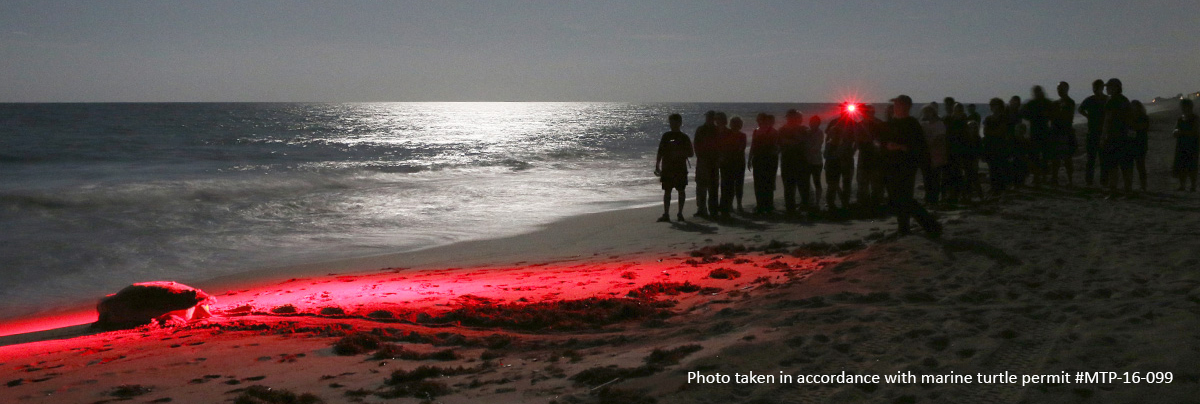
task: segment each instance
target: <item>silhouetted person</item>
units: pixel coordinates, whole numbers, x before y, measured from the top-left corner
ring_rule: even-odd
[[[1014,151],[1012,163],[1012,170],[1011,185],[1019,187],[1024,185],[1030,173],[1031,156],[1034,151],[1028,135],[1028,126],[1022,122],[1021,113],[1022,105],[1020,97],[1013,95],[1005,109],[1009,127],[1014,143]]]
[[[1087,155],[1085,169],[1085,183],[1089,186],[1093,185],[1097,162],[1099,158],[1104,116],[1104,107],[1108,99],[1104,92],[1105,82],[1098,79],[1092,83],[1093,94],[1082,101],[1078,109],[1079,113],[1087,118],[1087,133],[1085,137],[1085,150]],[[1108,183],[1102,173],[1101,183]]]
[[[881,135],[881,142],[885,171],[885,180],[889,202],[897,217],[899,235],[910,234],[910,217],[914,217],[931,237],[941,236],[942,227],[913,197],[917,171],[922,162],[928,159],[926,141],[919,122],[908,114],[912,106],[912,99],[906,95],[901,95],[893,100],[895,118],[889,122],[890,129]]]
[[[1059,99],[1052,102],[1050,112],[1051,124],[1048,148],[1049,176],[1051,185],[1058,185],[1058,173],[1060,167],[1065,167],[1067,182],[1069,186],[1073,185],[1073,157],[1078,148],[1073,123],[1076,105],[1074,100],[1069,97],[1069,84],[1061,81],[1056,88]]]
[[[940,118],[936,107],[933,102],[921,109],[921,118],[920,122],[923,134],[926,141],[927,159],[925,163],[921,168],[925,190],[925,203],[931,206],[939,203],[948,167],[948,154],[946,125]]]
[[[869,104],[862,106],[862,116],[857,144],[858,158],[856,175],[857,191],[856,200],[865,213],[871,213],[884,204],[883,196],[884,192],[883,169],[879,141],[880,137],[888,128],[885,122],[877,119],[875,107]]]
[[[806,137],[808,129],[803,125],[803,115],[794,109],[789,109],[785,114],[785,121],[783,126],[778,129],[779,142],[781,154],[780,161],[780,173],[782,178],[785,209],[788,214],[795,213],[797,206],[796,196],[799,192],[802,202],[807,206],[811,201],[808,186],[803,182],[807,181],[808,169],[804,154]]]
[[[718,113],[716,124],[721,132],[720,155],[721,190],[720,203],[720,212],[723,217],[730,217],[735,199],[738,211],[742,211],[742,195],[746,166],[746,159],[745,155],[747,140],[746,135],[742,132],[743,122],[740,117],[735,117],[729,121],[730,128],[723,128],[722,114]]]
[[[774,117],[764,113],[760,113],[757,118],[758,128],[754,131],[751,143],[749,168],[753,171],[754,185],[756,197],[756,205],[755,212],[761,214],[774,212],[774,191],[779,162],[779,142],[778,135],[774,127]]]
[[[841,200],[841,209],[849,209],[850,191],[854,173],[854,158],[857,136],[858,124],[854,120],[847,104],[843,104],[839,116],[829,123],[826,128],[826,140],[824,153],[825,161],[824,169],[826,178],[827,192],[826,196],[828,209],[832,212],[838,210],[835,201]]]
[[[994,198],[998,196],[1009,187],[1012,181],[1012,162],[1015,148],[1015,144],[1012,133],[1008,127],[1008,121],[1004,101],[999,98],[992,98],[989,103],[991,114],[983,120],[982,156],[988,166],[988,173],[990,185],[989,195]]]
[[[1134,169],[1137,171],[1140,188],[1144,193],[1147,189],[1146,159],[1148,152],[1148,135],[1150,124],[1150,119],[1144,106],[1140,101],[1134,100],[1131,104],[1133,116],[1131,122],[1132,130],[1134,134],[1131,153],[1134,164]]]
[[[943,100],[943,106],[945,114],[941,117],[944,122],[950,119],[953,113],[953,108],[957,103],[955,98],[947,96]]]
[[[664,212],[658,221],[668,223],[671,200],[671,189],[677,190],[678,196],[677,220],[684,221],[683,211],[685,199],[685,190],[688,180],[688,159],[694,155],[692,144],[687,135],[680,131],[682,120],[680,114],[670,114],[669,119],[670,130],[662,135],[656,155],[655,174],[659,176],[664,194],[663,200],[664,206]]]
[[[976,105],[972,104],[966,104],[966,113],[968,122],[976,122],[980,129],[982,126],[982,117],[977,111]],[[980,134],[976,131],[975,135],[977,136]]]
[[[1197,116],[1193,111],[1193,101],[1189,99],[1184,99],[1179,103],[1182,114],[1173,133],[1176,139],[1176,147],[1173,168],[1173,173],[1179,180],[1180,185],[1178,190],[1183,191],[1186,182],[1190,181],[1190,192],[1196,192],[1198,161],[1200,161],[1200,123]]]
[[[981,145],[977,134],[971,130],[972,122],[968,122],[963,104],[954,104],[949,115],[944,120],[946,127],[949,162],[949,171],[946,179],[947,203],[957,203],[961,200],[968,202],[975,196],[982,197],[978,181],[978,150]]]
[[[822,122],[820,116],[814,115],[809,120],[809,124],[803,141],[804,149],[804,162],[807,167],[805,171],[804,187],[806,194],[810,184],[813,190],[813,200],[804,202],[805,208],[814,213],[819,211],[819,205],[823,191],[822,178],[823,157],[822,152],[825,140],[825,135],[821,127]]]
[[[697,128],[693,138],[695,155],[697,159],[695,180],[697,196],[696,201],[698,209],[694,216],[706,217],[717,210],[718,206],[719,175],[718,156],[718,136],[714,122],[716,113],[710,110],[705,113],[705,123]]]
[[[1028,129],[1031,152],[1029,156],[1030,162],[1030,168],[1034,176],[1034,185],[1040,185],[1044,182],[1047,171],[1047,163],[1054,154],[1051,147],[1050,132],[1051,103],[1041,86],[1035,85],[1031,90],[1032,97],[1020,110],[1020,116],[1028,122]]]
[[[1103,142],[1101,146],[1101,156],[1102,169],[1107,168],[1109,173],[1107,186],[1115,195],[1118,186],[1117,173],[1119,172],[1124,184],[1124,192],[1132,192],[1132,165],[1133,161],[1131,151],[1132,146],[1131,125],[1132,110],[1130,102],[1123,94],[1122,84],[1119,79],[1113,78],[1106,83],[1108,98],[1104,109]]]

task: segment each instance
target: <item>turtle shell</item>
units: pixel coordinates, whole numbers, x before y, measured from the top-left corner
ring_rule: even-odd
[[[102,299],[97,306],[98,316],[97,327],[107,329],[132,328],[147,324],[154,320],[171,312],[187,309],[214,301],[211,296],[201,290],[175,282],[164,281],[136,283]]]

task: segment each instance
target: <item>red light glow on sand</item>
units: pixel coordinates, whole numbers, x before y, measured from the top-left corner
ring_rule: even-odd
[[[388,317],[401,320],[414,319],[421,314],[434,316],[472,302],[517,303],[579,299],[624,297],[632,290],[652,282],[690,282],[699,286],[729,290],[763,282],[780,282],[835,262],[837,258],[783,258],[755,254],[734,260],[729,259],[700,263],[699,258],[679,257],[598,263],[583,261],[574,261],[502,267],[457,268],[434,270],[386,269],[368,273],[347,275],[331,275],[289,280],[260,287],[213,293],[218,301],[210,307],[217,316],[228,317],[255,314],[293,316],[330,314],[360,317]],[[80,309],[73,312],[0,323],[0,335],[20,334],[81,325],[96,321],[95,309]],[[716,267],[735,269],[742,274],[733,279],[713,279],[708,275]]]

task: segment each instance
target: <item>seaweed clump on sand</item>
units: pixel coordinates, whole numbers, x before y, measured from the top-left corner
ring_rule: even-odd
[[[384,398],[412,397],[429,399],[451,393],[452,389],[443,382],[429,379],[476,373],[487,368],[487,364],[476,367],[468,368],[460,367],[442,367],[423,365],[412,370],[395,370],[385,382],[387,389],[376,393],[377,396]]]
[[[234,399],[234,404],[322,404],[326,402],[311,393],[297,394],[286,390],[276,389],[261,385],[253,385],[243,390],[241,394]]]
[[[713,270],[709,272],[709,277],[715,279],[734,279],[738,278],[742,275],[739,271],[727,268],[718,268]]]
[[[820,241],[806,243],[799,245],[796,249],[792,250],[791,255],[797,257],[802,257],[821,256],[838,254],[858,250],[866,247],[866,244],[861,240],[848,240],[837,244]]]
[[[712,246],[706,246],[690,252],[691,257],[704,258],[720,255],[722,255],[728,258],[733,258],[738,254],[748,252],[748,248],[741,244],[724,243]]]
[[[358,332],[345,336],[334,343],[333,350],[335,354],[345,356],[356,355],[374,351],[380,348],[382,340],[379,335],[372,333],[362,332]]]
[[[645,364],[632,368],[623,368],[614,366],[589,368],[578,373],[569,379],[581,384],[592,386],[599,386],[623,379],[646,377],[663,370],[668,366],[677,364],[683,358],[702,349],[701,346],[692,344],[666,350],[656,349],[643,359]]]
[[[460,355],[452,349],[447,349],[431,352],[420,352],[408,350],[399,345],[389,343],[385,343],[380,345],[378,349],[373,356],[374,359],[392,359],[415,360],[422,361],[426,360],[449,361],[460,359]]]
[[[694,293],[701,290],[700,286],[693,284],[689,281],[681,283],[675,282],[657,282],[646,284],[639,288],[630,291],[626,296],[639,299],[651,299],[661,294],[671,296],[678,295],[684,293]]]
[[[527,303],[481,304],[468,304],[447,312],[428,321],[434,323],[456,322],[466,326],[497,327],[528,331],[570,330],[593,329],[620,322],[668,317],[671,313],[670,308],[674,306],[675,301],[661,301],[646,299],[620,298],[593,298],[584,299]]]

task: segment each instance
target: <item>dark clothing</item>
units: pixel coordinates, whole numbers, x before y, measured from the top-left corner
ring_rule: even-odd
[[[1029,141],[1031,149],[1030,159],[1034,167],[1044,168],[1046,160],[1053,156],[1050,138],[1050,122],[1052,106],[1050,101],[1044,97],[1028,101],[1021,109],[1020,114],[1029,124]]]
[[[1095,169],[1100,149],[1100,140],[1102,136],[1102,129],[1104,117],[1104,106],[1107,101],[1107,97],[1103,95],[1093,95],[1086,98],[1079,106],[1078,111],[1087,117],[1087,133],[1085,139],[1085,150],[1087,154],[1087,159],[1085,171],[1085,178],[1088,185],[1093,183]]]
[[[884,133],[880,139],[883,146],[883,161],[885,165],[885,180],[889,203],[897,216],[899,231],[906,234],[909,230],[909,218],[914,216],[927,232],[940,232],[940,226],[932,216],[914,198],[914,191],[917,168],[929,157],[920,123],[914,117],[894,118],[890,123],[890,130]]]
[[[1007,126],[1002,117],[990,116],[983,121],[982,158],[988,165],[988,173],[992,192],[1002,191],[1012,183],[1012,161],[1015,147],[1012,136],[1007,130]]]
[[[858,190],[856,198],[860,206],[873,208],[883,204],[884,193],[883,170],[879,140],[883,133],[888,130],[888,125],[879,119],[866,116],[861,124],[857,143],[858,153],[858,158],[856,174]]]
[[[1179,131],[1176,141],[1176,148],[1173,166],[1173,174],[1181,179],[1188,175],[1195,175],[1200,164],[1198,164],[1200,153],[1200,124],[1196,114],[1183,116],[1177,120],[1176,130]]]
[[[811,198],[810,189],[806,181],[808,176],[808,165],[804,158],[805,148],[804,140],[807,134],[807,128],[800,125],[785,125],[778,130],[780,148],[781,152],[780,168],[784,191],[785,209],[789,212],[796,210],[796,193],[800,193],[803,203],[808,204]]]
[[[836,200],[840,200],[843,208],[847,208],[850,200],[850,191],[855,169],[854,156],[859,135],[859,125],[847,116],[841,116],[827,125],[824,153],[825,162],[824,169],[828,187],[827,196],[827,205],[833,210]]]
[[[697,186],[697,193],[696,200],[699,214],[707,215],[715,213],[719,205],[718,194],[719,183],[718,142],[715,125],[706,123],[696,129],[693,139],[694,153],[697,158],[695,181]]]
[[[687,186],[688,166],[688,159],[693,156],[693,147],[687,135],[678,131],[670,131],[663,134],[658,147],[656,159],[660,164],[661,171],[660,178],[663,190],[683,189]]]
[[[1104,123],[1102,127],[1103,136],[1101,142],[1101,172],[1102,181],[1108,180],[1114,169],[1121,168],[1123,173],[1132,168],[1134,157],[1131,152],[1133,147],[1133,139],[1130,135],[1131,121],[1131,104],[1127,98],[1120,94],[1109,97],[1104,106]]]
[[[1048,149],[1050,159],[1062,159],[1071,158],[1077,152],[1077,143],[1073,123],[1075,111],[1075,101],[1067,96],[1054,102],[1051,111],[1051,124]]]
[[[747,144],[747,139],[744,133],[730,129],[726,129],[719,139],[720,202],[720,213],[728,214],[732,212],[733,203],[735,199],[740,203],[743,189],[746,163],[745,152]]]
[[[750,151],[753,173],[757,212],[769,212],[774,211],[774,192],[779,163],[779,134],[772,128],[759,128],[754,131],[751,142]]]
[[[1135,158],[1145,158],[1148,152],[1148,135],[1150,120],[1147,115],[1140,115],[1133,118],[1132,127],[1134,133],[1133,146],[1131,151]]]
[[[968,120],[964,117],[960,118],[951,116],[945,119],[947,131],[947,141],[949,162],[945,180],[947,190],[951,202],[956,202],[957,197],[967,195],[977,187],[978,165],[977,161],[979,152],[980,140],[977,133],[971,133],[968,129]]]

